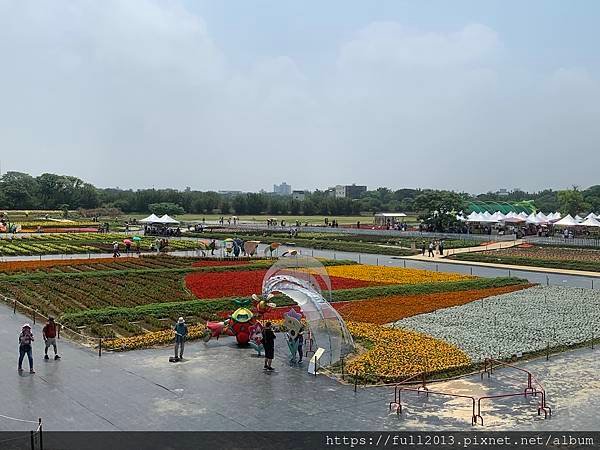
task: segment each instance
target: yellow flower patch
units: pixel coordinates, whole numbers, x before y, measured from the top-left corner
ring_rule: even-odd
[[[382,378],[386,380],[400,380],[424,372],[432,373],[469,365],[472,361],[465,353],[456,347],[443,341],[435,339],[426,335],[402,329],[393,329],[373,324],[348,322],[348,329],[355,338],[364,339],[373,344],[368,351],[349,361],[347,365],[348,373],[366,378]]]
[[[436,272],[424,270],[405,268],[388,267],[364,265],[354,265],[332,266],[327,269],[330,276],[342,277],[385,284],[415,284],[435,282],[442,282],[466,280],[476,278],[476,277],[452,273]]]
[[[146,333],[145,334],[128,337],[107,340],[101,345],[108,350],[122,351],[145,348],[151,347],[157,345],[173,342],[175,335],[173,329],[159,331]],[[188,326],[188,331],[187,340],[191,340],[201,338],[206,327],[202,324]]]

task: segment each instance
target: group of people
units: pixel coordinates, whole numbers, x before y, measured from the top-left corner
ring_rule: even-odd
[[[443,239],[439,241],[430,241],[428,245],[424,240],[421,245],[421,253],[424,257],[427,250],[429,257],[434,257],[437,251],[440,256],[443,256],[444,252],[444,248],[445,244]]]
[[[265,356],[263,369],[266,371],[273,371],[272,363],[274,358],[275,344],[276,336],[271,322],[267,320],[262,332],[262,342]],[[174,362],[183,361],[185,343],[188,333],[188,328],[183,317],[179,317],[173,328],[175,334],[174,351]],[[303,353],[303,345],[304,335],[302,330],[294,336],[287,334],[286,338],[294,341],[297,345],[297,349],[299,357],[298,363],[302,363]],[[31,370],[33,370],[33,364],[30,359]],[[56,345],[55,348],[55,354],[56,352]]]
[[[26,323],[22,327],[21,331],[18,338],[19,349],[18,368],[19,373],[23,372],[22,363],[26,355],[28,360],[30,373],[34,375],[33,350],[33,343],[35,340],[30,324]],[[43,328],[42,333],[45,345],[44,359],[49,360],[48,350],[52,345],[54,352],[54,360],[62,359],[58,354],[56,341],[59,333],[59,327],[56,323],[53,317],[49,317],[47,322]]]

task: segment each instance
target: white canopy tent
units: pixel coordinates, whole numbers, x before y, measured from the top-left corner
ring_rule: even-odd
[[[586,219],[586,220],[579,224],[579,225],[589,227],[600,227],[600,221],[599,221],[594,217],[590,217]]]
[[[568,227],[575,226],[579,225],[577,221],[569,214],[568,215],[564,217],[560,220],[555,223],[554,225],[559,226],[563,226]]]
[[[582,222],[584,220],[581,216],[577,215],[574,218],[574,220],[578,222]]]
[[[519,218],[520,216],[521,218],[526,220],[529,216],[524,212],[522,212],[518,214]]]
[[[151,214],[151,215],[139,221],[141,223],[160,223],[160,218],[154,214]]]
[[[158,223],[165,224],[179,224],[180,222],[172,218],[166,214],[162,216],[161,216],[157,222]]]
[[[596,219],[600,218],[594,213],[592,212],[588,214],[585,218],[585,220],[589,219],[590,218]]]
[[[532,213],[525,219],[527,224],[529,224],[538,225],[542,223],[539,218],[538,218]]]

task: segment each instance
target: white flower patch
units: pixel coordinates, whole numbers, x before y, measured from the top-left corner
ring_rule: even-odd
[[[482,360],[487,357],[506,358],[522,353],[528,353],[542,350],[549,346],[572,345],[600,337],[600,290],[558,287],[536,287],[492,297],[462,305],[412,317],[395,322],[394,326],[424,333],[455,345],[462,349],[475,361]]]

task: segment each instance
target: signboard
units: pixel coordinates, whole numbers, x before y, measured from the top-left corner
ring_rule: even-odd
[[[311,357],[308,368],[308,373],[313,374],[311,375],[316,375],[316,370],[317,364],[323,354],[325,350],[322,348],[318,348],[315,352],[313,356]]]

